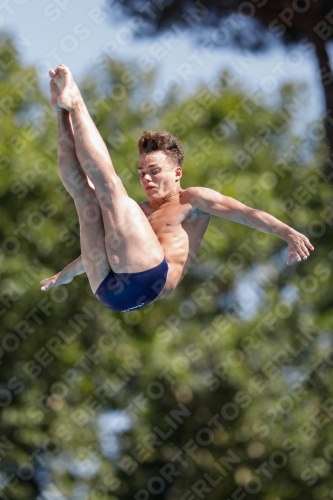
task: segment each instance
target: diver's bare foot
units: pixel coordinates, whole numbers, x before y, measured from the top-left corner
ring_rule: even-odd
[[[59,90],[59,93],[57,101],[57,106],[66,110],[70,112],[75,109],[81,97],[80,92],[76,84],[68,67],[62,64],[61,64],[54,70],[50,70],[49,74],[52,80],[57,86]]]
[[[52,72],[55,70],[51,70],[50,69],[49,74],[51,78],[50,83],[50,104],[51,106],[58,115],[60,115],[65,111],[58,104],[58,100],[60,93],[59,87],[57,85],[54,81]]]

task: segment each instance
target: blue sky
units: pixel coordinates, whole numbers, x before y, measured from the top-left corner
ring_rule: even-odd
[[[103,54],[110,54],[116,58],[135,61],[143,72],[148,63],[154,64],[158,71],[158,81],[161,85],[170,74],[178,74],[184,63],[191,61],[192,76],[186,80],[186,87],[190,92],[200,81],[209,82],[223,69],[229,69],[236,75],[236,79],[249,89],[256,85],[267,85],[272,78],[280,83],[290,80],[307,82],[310,88],[305,119],[310,120],[318,118],[324,111],[324,105],[321,86],[317,76],[317,69],[315,57],[297,49],[298,56],[293,60],[282,47],[277,47],[262,54],[253,55],[233,50],[226,46],[210,51],[204,51],[194,43],[192,36],[188,33],[171,46],[162,43],[160,38],[138,40],[133,38],[134,24],[120,16],[117,0],[110,0],[111,6],[106,14],[104,0],[32,0],[7,0],[0,5],[0,28],[10,32],[16,37],[23,63],[32,63],[38,65],[40,78],[43,88],[48,88],[48,67],[54,67],[61,62],[69,66],[78,82],[94,65],[98,65]],[[267,98],[272,97],[267,90]]]

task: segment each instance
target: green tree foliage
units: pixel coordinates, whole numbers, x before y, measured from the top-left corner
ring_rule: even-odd
[[[80,254],[78,224],[74,204],[62,187],[57,173],[56,120],[39,88],[34,68],[21,68],[12,41],[3,38],[0,49],[1,68],[0,97],[2,116],[1,169],[1,200],[4,207],[1,228],[1,357],[0,498],[14,500],[70,498],[119,500],[128,499],[198,499],[256,498],[264,500],[299,498],[331,498],[333,489],[330,467],[333,459],[331,419],[333,415],[332,382],[331,273],[333,254],[328,236],[332,225],[330,189],[320,165],[325,155],[321,122],[311,125],[304,136],[297,133],[298,112],[306,95],[305,88],[286,84],[274,97],[274,106],[230,83],[231,75],[223,72],[211,86],[198,88],[191,97],[175,91],[158,100],[154,91],[154,74],[140,80],[132,65],[106,59],[102,78],[88,77],[81,85],[88,107],[110,151],[114,165],[130,195],[138,201],[144,198],[138,182],[136,141],[144,129],[165,129],[178,136],[185,147],[183,186],[205,185],[276,217],[308,236],[316,249],[307,261],[286,267],[287,244],[281,239],[223,219],[213,219],[190,272],[171,296],[136,312],[119,314],[102,307],[92,296],[85,275],[44,295],[38,281],[57,272]],[[101,424],[100,417],[118,418],[112,429]]]
[[[144,57],[143,65],[151,63],[153,54],[158,61],[160,54],[170,50],[170,40],[174,41],[182,37],[184,32],[191,33],[192,38],[204,46],[222,51],[231,43],[234,49],[241,49],[246,57],[248,50],[255,52],[268,50],[280,43],[292,48],[291,53],[298,59],[300,67],[304,58],[315,57],[325,99],[326,112],[323,116],[330,152],[323,167],[328,176],[332,170],[333,138],[333,129],[331,116],[333,107],[333,80],[332,67],[329,55],[328,44],[332,39],[333,33],[331,18],[332,14],[332,0],[299,0],[286,0],[282,2],[271,0],[256,1],[228,0],[168,0],[168,2],[152,2],[124,0],[121,3],[122,9],[130,20],[135,19],[137,23],[133,33],[136,37],[152,37],[157,35],[161,37],[152,46],[152,51]],[[113,0],[109,2],[110,14],[113,14],[114,4]]]

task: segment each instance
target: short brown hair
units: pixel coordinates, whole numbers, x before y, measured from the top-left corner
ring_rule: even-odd
[[[148,131],[144,131],[143,134],[138,141],[138,147],[140,156],[150,152],[159,150],[163,152],[176,164],[181,167],[183,162],[184,156],[184,152],[179,140],[176,137],[165,131],[154,131],[150,130]]]

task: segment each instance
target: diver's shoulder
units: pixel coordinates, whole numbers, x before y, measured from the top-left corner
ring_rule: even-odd
[[[180,194],[180,196],[189,198],[193,200],[197,199],[196,198],[201,196],[201,194],[205,188],[201,186],[192,186],[185,189],[180,190],[179,196]]]
[[[193,214],[205,216],[209,216],[211,215],[204,211],[200,205],[200,200],[202,196],[203,191],[205,188],[201,186],[193,186],[183,190],[179,194],[180,198],[183,203],[189,203],[191,206],[192,210],[191,210]]]

